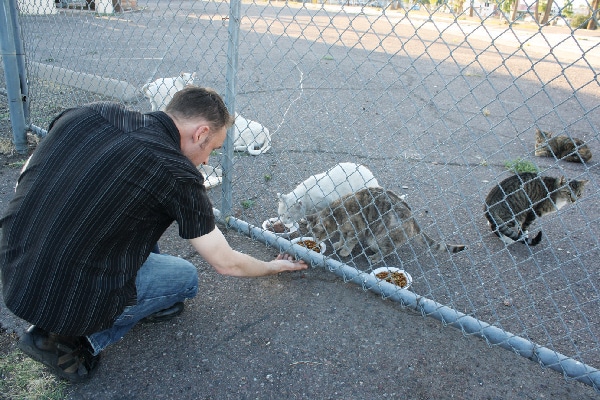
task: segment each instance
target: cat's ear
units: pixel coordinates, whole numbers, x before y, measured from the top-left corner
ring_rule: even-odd
[[[560,180],[559,181],[559,186],[562,186],[566,184],[566,180],[565,176],[561,176]]]
[[[282,200],[283,199],[283,195],[281,193],[277,193],[277,196],[278,200]]]
[[[552,134],[549,132],[543,131],[538,128],[536,128],[536,138],[542,140],[551,138]]]

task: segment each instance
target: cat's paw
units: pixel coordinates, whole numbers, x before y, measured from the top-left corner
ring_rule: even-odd
[[[340,241],[333,244],[333,249],[337,251],[338,250],[342,249],[344,246],[344,242]]]
[[[378,253],[377,253],[370,256],[369,257],[370,260],[372,264],[375,264],[381,261],[382,259],[381,255]]]
[[[506,236],[501,234],[500,237],[500,238],[504,244],[509,245],[515,242],[514,240],[509,237]]]
[[[342,257],[346,257],[350,255],[352,250],[345,247],[344,247],[339,250],[338,255]]]

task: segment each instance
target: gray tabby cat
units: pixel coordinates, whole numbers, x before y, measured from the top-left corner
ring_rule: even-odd
[[[359,243],[365,248],[369,248],[376,253],[369,257],[373,263],[377,262],[413,237],[417,237],[421,242],[426,244],[433,250],[454,253],[464,250],[467,246],[461,245],[449,245],[436,242],[421,231],[417,223],[412,216],[411,208],[394,192],[379,187],[362,189],[356,192],[345,196],[333,202],[327,207],[319,212],[307,216],[307,228],[317,240],[321,241],[339,232],[341,237],[333,246],[339,256],[344,257],[349,256],[355,246]]]
[[[536,140],[535,149],[535,156],[544,157],[557,157],[555,158],[571,162],[588,162],[592,157],[591,149],[581,140],[577,138],[571,138],[565,135],[560,135],[553,138],[551,133],[537,129],[535,136]]]
[[[536,218],[556,211],[568,204],[573,203],[583,194],[584,188],[588,180],[572,180],[567,182],[564,177],[558,178],[538,175],[533,173],[521,173],[507,178],[491,190],[485,200],[485,215],[493,232],[502,239],[505,243],[509,244],[515,241],[533,246],[541,242],[542,234],[541,230],[534,239],[527,238],[527,230]]]

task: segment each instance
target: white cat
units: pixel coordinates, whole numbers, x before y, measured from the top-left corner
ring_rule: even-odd
[[[237,113],[235,113],[235,124],[234,151],[246,151],[251,155],[258,155],[268,151],[271,147],[271,138],[269,130],[261,124],[255,121],[249,120],[245,118]]]
[[[160,78],[143,86],[142,89],[144,96],[150,100],[152,111],[163,111],[167,105],[172,99],[176,92],[189,85],[193,84],[196,77],[196,73],[188,73],[182,72],[180,76],[167,78]]]
[[[291,192],[285,195],[277,194],[279,200],[278,213],[280,220],[285,223],[289,223],[300,220],[307,215],[312,214],[327,207],[330,203],[346,195],[368,187],[380,187],[379,183],[367,167],[353,163],[340,163],[323,173],[313,175],[300,184]]]

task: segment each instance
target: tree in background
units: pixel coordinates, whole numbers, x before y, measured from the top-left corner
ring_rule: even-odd
[[[590,7],[590,18],[586,29],[593,30],[597,29],[597,23],[598,13],[600,2],[600,0],[593,0],[593,1]]]
[[[571,0],[568,0],[564,8],[562,9],[560,13],[566,17],[568,17],[569,18],[573,16],[573,5]]]
[[[547,24],[549,19],[552,8],[553,2],[553,0],[547,0],[547,3],[542,2],[541,4],[543,12],[544,12],[542,19],[540,22],[543,25]]]
[[[461,0],[449,0],[449,4],[448,4],[452,11],[455,15],[458,15],[462,14],[464,10],[463,6],[464,2]]]
[[[511,16],[511,22],[513,22],[517,19],[517,15],[519,3],[519,0],[515,0],[511,2],[513,7],[513,10]]]

